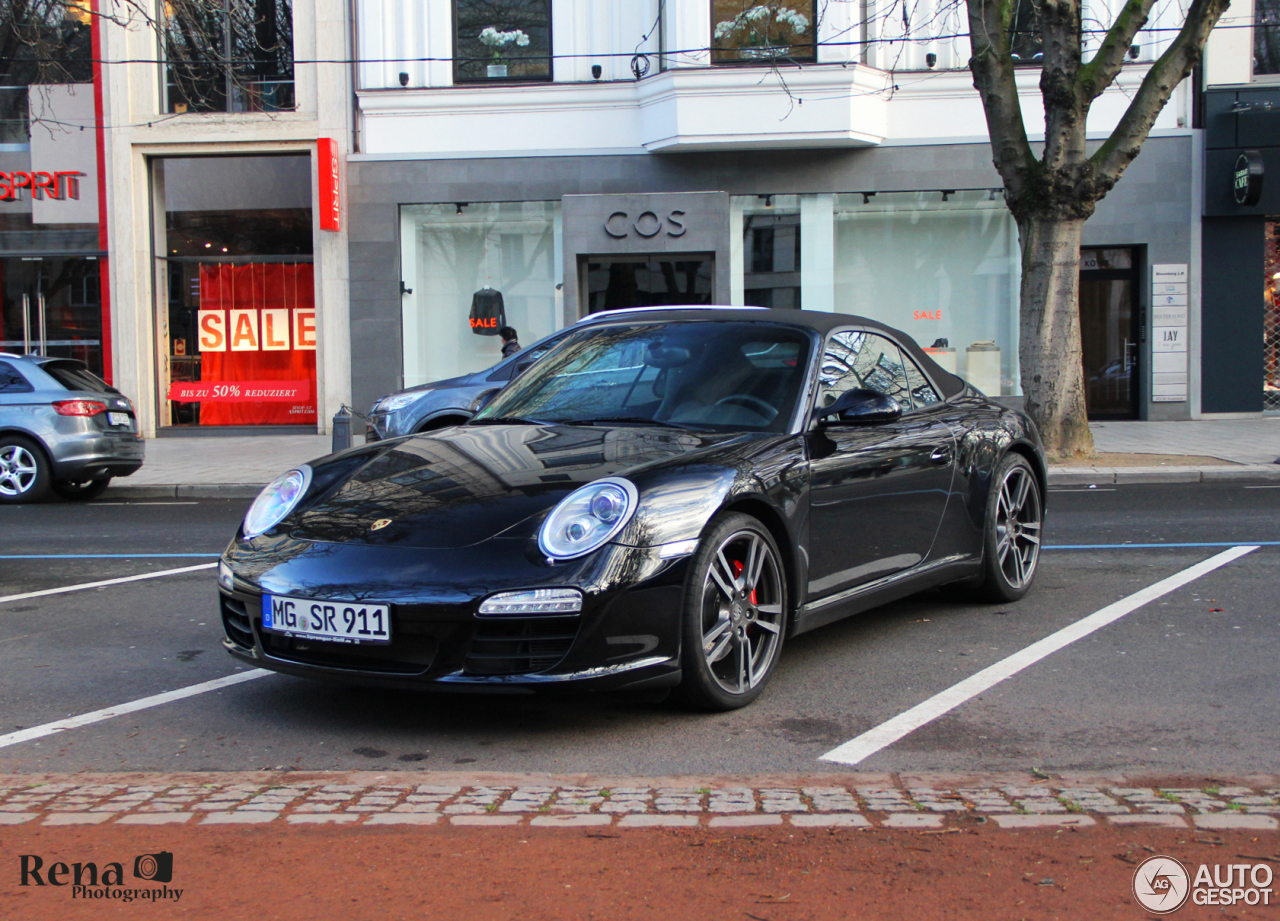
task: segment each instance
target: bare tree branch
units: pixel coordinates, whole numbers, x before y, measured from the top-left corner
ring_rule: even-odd
[[[1122,68],[1129,48],[1138,32],[1147,22],[1154,0],[1128,0],[1120,11],[1092,60],[1081,68],[1079,78],[1080,88],[1087,103],[1097,98],[1114,80]]]
[[[970,0],[968,5],[972,52],[969,65],[974,78],[974,85],[982,98],[996,166],[1012,199],[1018,200],[1026,195],[1031,173],[1038,170],[1038,163],[1027,138],[1009,45],[1008,32],[1016,0]]]
[[[1133,100],[1109,137],[1090,159],[1100,198],[1113,187],[1128,166],[1138,154],[1156,119],[1170,98],[1176,85],[1188,76],[1201,57],[1209,35],[1231,0],[1194,0],[1188,12],[1184,25],[1168,49],[1148,70]]]

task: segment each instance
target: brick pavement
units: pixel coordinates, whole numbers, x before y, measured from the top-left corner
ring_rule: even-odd
[[[462,782],[423,782],[422,777],[307,774],[294,777],[287,774],[241,775],[221,780],[215,775],[116,775],[0,776],[0,825],[38,824],[207,825],[249,824],[436,825],[563,827],[612,826],[620,828],[675,827],[704,824],[713,827],[791,826],[936,829],[988,819],[1000,828],[1086,826],[1103,824],[1276,830],[1280,813],[1280,786],[1146,786],[1045,782],[980,785],[815,784],[803,779],[752,785],[633,779],[615,786],[573,785],[540,777],[510,777],[498,784],[482,777]]]

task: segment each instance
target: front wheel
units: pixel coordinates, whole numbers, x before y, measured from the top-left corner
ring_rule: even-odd
[[[52,488],[55,493],[67,501],[87,501],[98,497],[107,489],[111,481],[111,477],[100,477],[100,478],[78,481],[56,481],[52,482]]]
[[[774,670],[783,644],[787,614],[787,589],[778,549],[770,532],[757,520],[744,514],[730,514],[711,524],[692,560],[686,585],[682,632],[682,682],[679,692],[686,702],[701,709],[726,711],[743,707],[760,695]]]
[[[1043,522],[1043,504],[1040,485],[1029,462],[1019,454],[1007,454],[998,465],[988,500],[984,528],[984,559],[981,580],[972,590],[977,599],[991,603],[1018,601],[1029,590],[1037,570]]]

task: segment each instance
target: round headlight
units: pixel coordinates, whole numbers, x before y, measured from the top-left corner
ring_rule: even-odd
[[[313,475],[309,465],[302,465],[278,477],[259,494],[246,514],[243,525],[244,537],[253,538],[275,526],[289,514],[308,490]]]
[[[596,550],[620,531],[635,511],[638,495],[635,486],[628,480],[610,477],[596,481],[576,490],[559,503],[545,521],[539,533],[539,547],[546,556],[557,559],[569,559],[581,556]]]

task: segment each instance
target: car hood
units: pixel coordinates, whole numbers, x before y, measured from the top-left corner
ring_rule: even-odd
[[[526,537],[530,530],[515,527],[547,511],[575,488],[604,476],[633,474],[647,468],[709,462],[708,452],[751,436],[719,435],[640,426],[469,425],[392,441],[358,459],[347,455],[344,464],[357,464],[332,483],[320,486],[318,498],[290,518],[286,528],[291,537],[313,541],[362,543],[432,549],[469,547],[499,535]],[[316,465],[316,481],[325,481],[324,465]]]

